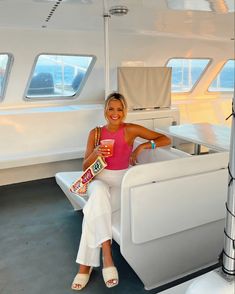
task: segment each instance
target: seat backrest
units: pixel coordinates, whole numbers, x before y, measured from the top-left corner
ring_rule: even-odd
[[[128,170],[123,179],[121,193],[121,236],[120,240],[121,246],[125,246],[125,240],[131,240],[135,243],[147,242],[155,238],[159,238],[164,235],[170,234],[222,218],[224,214],[224,203],[226,198],[227,182],[227,176],[228,152],[182,158],[169,161],[155,162],[142,165],[138,165]],[[203,206],[204,213],[196,215],[196,211],[201,211]],[[211,210],[211,202],[213,202],[213,214]],[[209,214],[206,213],[205,207],[209,209]],[[182,221],[181,216],[186,219]]]

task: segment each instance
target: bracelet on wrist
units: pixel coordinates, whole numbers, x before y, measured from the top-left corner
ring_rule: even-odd
[[[151,149],[156,149],[156,144],[154,140],[150,140],[151,145]]]

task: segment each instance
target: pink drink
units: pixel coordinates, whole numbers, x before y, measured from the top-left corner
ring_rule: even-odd
[[[109,157],[113,156],[113,152],[114,144],[115,140],[113,139],[104,139],[106,140],[101,140],[100,143],[101,145],[106,147],[110,149],[110,155],[106,156]]]

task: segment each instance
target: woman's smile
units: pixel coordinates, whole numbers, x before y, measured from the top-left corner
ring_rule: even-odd
[[[120,117],[121,116],[114,115],[109,117],[113,120],[118,120]]]
[[[109,123],[112,124],[112,123],[119,124],[124,120],[124,112],[122,103],[118,100],[111,100],[106,111],[106,117]]]

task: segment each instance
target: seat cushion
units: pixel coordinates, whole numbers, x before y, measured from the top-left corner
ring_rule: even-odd
[[[87,196],[82,196],[82,197],[74,193],[70,192],[70,188],[73,182],[79,178],[82,174],[84,172],[80,171],[76,172],[72,171],[74,172],[60,172],[55,175],[56,181],[57,183],[63,191],[71,203],[75,210],[79,210],[83,208],[86,203],[87,199]]]

